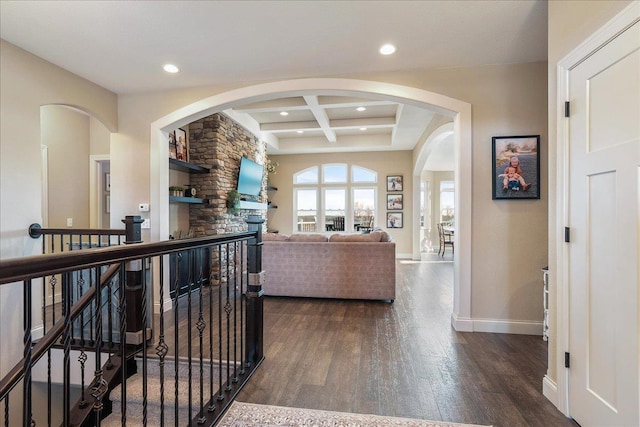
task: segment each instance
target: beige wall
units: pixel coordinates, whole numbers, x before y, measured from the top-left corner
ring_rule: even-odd
[[[588,1],[548,1],[548,98],[549,146],[550,159],[549,178],[549,258],[550,290],[550,329],[548,377],[555,381],[558,375],[556,354],[557,350],[556,330],[554,326],[558,315],[556,303],[557,297],[556,286],[557,282],[556,253],[556,229],[563,225],[556,222],[556,177],[558,170],[555,162],[557,118],[558,111],[557,88],[557,67],[559,62],[586,39],[632,2],[627,0],[607,1],[586,0]]]
[[[403,214],[404,226],[400,229],[387,229],[396,243],[396,255],[404,257],[411,257],[412,239],[411,214],[413,206],[411,201],[412,183],[410,178],[412,173],[411,151],[396,151],[383,153],[372,152],[360,153],[318,154],[271,156],[269,157],[279,163],[277,173],[269,176],[270,184],[278,188],[277,192],[270,194],[272,202],[278,206],[278,210],[271,210],[268,217],[270,229],[277,229],[280,233],[289,234],[293,233],[294,216],[293,205],[293,186],[292,177],[294,173],[312,166],[338,162],[361,166],[378,172],[377,197],[377,210],[378,216],[375,221],[375,225],[386,229],[386,175],[404,175],[403,199],[404,205]]]
[[[110,152],[110,143],[111,133],[100,121],[93,117],[90,117],[90,153],[93,155],[108,155]]]
[[[40,242],[27,236],[27,229],[31,223],[41,223],[41,144],[40,107],[51,104],[71,105],[92,113],[111,130],[117,130],[117,95],[26,52],[0,39],[0,146],[0,259],[36,254],[40,249]],[[22,288],[16,285],[2,285],[0,289],[0,318],[3,326],[0,330],[0,376],[22,357]],[[32,299],[36,305],[40,304],[38,290]],[[37,306],[33,312],[39,313]]]

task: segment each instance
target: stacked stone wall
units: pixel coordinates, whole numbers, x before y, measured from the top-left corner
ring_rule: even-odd
[[[233,233],[247,230],[246,219],[248,215],[261,215],[265,220],[262,230],[266,229],[266,211],[242,210],[236,213],[230,213],[226,205],[228,191],[236,189],[240,162],[242,157],[246,157],[260,164],[265,164],[266,156],[266,145],[244,128],[223,114],[217,113],[189,124],[189,149],[190,163],[211,169],[208,174],[192,174],[190,181],[192,187],[196,188],[198,197],[210,200],[208,204],[190,204],[190,227],[196,237]],[[222,247],[220,255],[216,250],[212,255],[212,267],[211,276],[213,284],[226,282],[227,275],[233,271],[238,258],[233,247]],[[267,203],[266,174],[259,197],[261,202]],[[228,264],[231,270],[226,269]]]
[[[237,188],[237,179],[241,157],[246,157],[260,164],[264,164],[266,159],[266,145],[244,128],[223,114],[218,113],[189,124],[189,151],[191,163],[210,168],[210,174],[191,174],[191,184],[202,197],[209,199],[209,204],[190,206],[190,226],[196,237],[247,231],[246,217],[251,214],[263,216],[266,220],[265,211],[241,210],[235,214],[229,213],[226,205],[227,193]],[[266,179],[264,179],[259,201],[266,203]]]

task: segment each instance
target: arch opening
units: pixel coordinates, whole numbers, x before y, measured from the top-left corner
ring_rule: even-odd
[[[167,239],[169,234],[168,195],[163,189],[168,188],[167,133],[172,129],[240,104],[264,101],[283,97],[309,95],[363,96],[375,99],[387,100],[433,110],[442,115],[453,118],[453,122],[447,132],[453,132],[455,149],[456,225],[458,237],[454,267],[454,306],[451,319],[453,327],[460,331],[472,331],[470,298],[471,294],[471,187],[472,183],[471,168],[471,104],[442,95],[413,87],[365,80],[337,79],[328,78],[287,80],[248,86],[214,95],[181,108],[153,122],[150,131],[151,174],[150,179],[151,189],[150,200],[153,205],[159,207],[151,212],[151,222],[158,225],[152,231],[152,240]],[[418,197],[420,173],[416,171],[420,162],[424,165],[429,144],[424,144],[413,167],[413,198]],[[413,205],[413,226],[418,223],[419,210]]]

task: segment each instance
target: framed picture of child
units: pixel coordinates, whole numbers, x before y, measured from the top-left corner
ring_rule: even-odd
[[[504,199],[508,200],[523,199],[540,199],[540,135],[528,135],[526,136],[508,136],[492,137],[492,144],[493,163],[492,172],[492,200]]]
[[[187,139],[185,130],[179,128],[175,130],[176,151],[177,155],[177,159],[187,162],[189,161],[188,154],[188,150]]]
[[[387,194],[387,209],[390,210],[403,210],[403,194]]]
[[[397,191],[403,191],[403,176],[401,175],[394,175],[390,176],[387,176],[387,190],[388,192]]]
[[[403,228],[403,213],[401,212],[387,212],[387,228]]]

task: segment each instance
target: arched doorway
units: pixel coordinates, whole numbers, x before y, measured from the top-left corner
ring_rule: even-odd
[[[110,144],[111,132],[104,123],[84,109],[74,106],[59,104],[48,104],[40,107],[42,166],[42,214],[44,227],[57,228],[69,227],[84,228],[109,228],[110,224],[108,203],[110,199],[109,179],[110,175]]]
[[[188,105],[153,122],[150,133],[151,173],[150,180],[151,186],[150,203],[158,208],[151,211],[151,222],[158,225],[152,229],[152,240],[167,239],[169,234],[168,196],[165,190],[168,186],[167,132],[171,129],[185,125],[191,122],[242,103],[263,101],[288,96],[297,96],[305,94],[349,96],[364,96],[403,103],[433,110],[452,119],[455,145],[455,163],[456,207],[456,226],[459,236],[471,236],[471,123],[471,104],[421,89],[387,83],[363,80],[320,78],[308,79],[286,80],[250,86],[221,93]],[[452,325],[458,331],[471,331],[471,240],[467,238],[458,240],[454,265],[454,307],[452,315]]]

